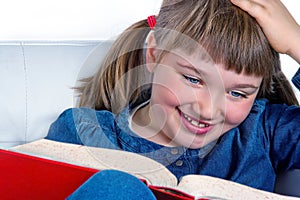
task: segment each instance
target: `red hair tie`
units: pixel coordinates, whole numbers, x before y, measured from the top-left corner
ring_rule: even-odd
[[[147,20],[149,26],[151,30],[153,30],[156,24],[156,22],[155,15],[152,15],[148,17]]]

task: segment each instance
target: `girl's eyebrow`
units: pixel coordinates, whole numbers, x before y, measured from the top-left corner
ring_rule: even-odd
[[[187,62],[183,61],[184,62],[178,61],[177,60],[177,64],[182,68],[186,68],[186,69],[194,71],[196,74],[201,75],[206,73],[202,71],[203,70],[198,69],[191,64]]]
[[[256,86],[252,84],[238,84],[234,86],[237,88],[249,88],[258,89],[259,87],[260,86]]]

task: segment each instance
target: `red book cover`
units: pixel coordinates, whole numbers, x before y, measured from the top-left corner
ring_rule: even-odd
[[[58,199],[64,199],[74,191],[91,176],[99,170],[65,163],[46,159],[32,156],[11,151],[0,149],[0,195],[1,199],[28,199],[32,200],[37,199],[49,200]]]

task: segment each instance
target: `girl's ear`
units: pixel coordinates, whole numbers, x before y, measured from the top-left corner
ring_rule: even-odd
[[[149,72],[152,73],[154,70],[156,65],[157,65],[156,61],[157,55],[157,46],[153,31],[152,33],[151,31],[148,37],[146,53],[146,65]]]

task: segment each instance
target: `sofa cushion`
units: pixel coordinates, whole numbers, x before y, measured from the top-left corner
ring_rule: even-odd
[[[95,48],[99,46],[99,42],[95,41],[78,41],[74,42],[0,42],[0,89],[1,93],[0,116],[1,125],[0,128],[0,147],[8,147],[39,139],[46,136],[49,126],[58,116],[65,109],[74,106],[74,93],[72,89],[75,84],[84,63],[88,64],[92,63],[86,61]]]

